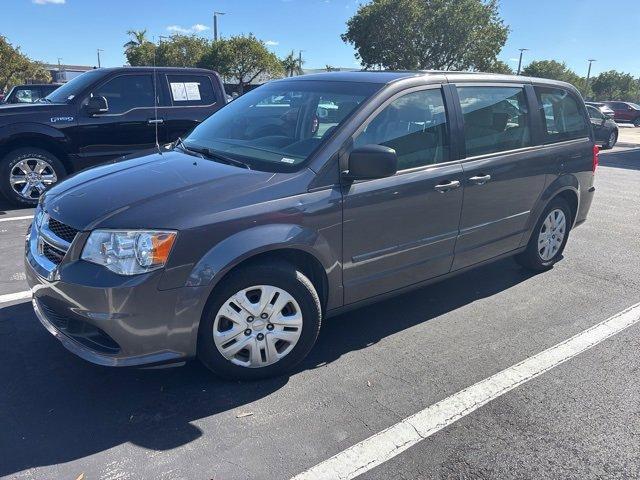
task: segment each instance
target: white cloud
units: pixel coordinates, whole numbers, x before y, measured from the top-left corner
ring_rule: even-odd
[[[268,46],[275,46],[279,45],[279,41],[269,40],[264,43]]]
[[[32,0],[33,3],[38,5],[55,4],[65,4],[66,2],[66,0]]]
[[[199,33],[204,31],[209,30],[210,27],[202,24],[195,24],[190,27],[183,27],[179,25],[169,25],[166,29],[170,32],[181,34],[188,34]]]

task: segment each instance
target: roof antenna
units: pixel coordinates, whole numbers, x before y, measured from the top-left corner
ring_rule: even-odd
[[[158,125],[162,122],[158,118],[158,105],[157,84],[156,61],[156,52],[158,48],[154,48],[153,55],[153,77],[154,99],[154,118],[152,122],[154,124],[155,132],[155,144],[159,154],[162,155],[162,152],[159,144]],[[155,35],[153,38],[155,47]]]

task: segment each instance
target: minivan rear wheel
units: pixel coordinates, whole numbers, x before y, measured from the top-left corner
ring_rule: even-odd
[[[215,373],[226,378],[248,380],[277,376],[286,373],[307,356],[315,343],[320,329],[322,312],[318,295],[311,281],[292,265],[285,263],[245,266],[225,277],[214,291],[206,308],[199,328],[198,343],[198,356],[202,363]]]
[[[543,271],[551,268],[561,257],[567,242],[572,220],[571,211],[567,201],[558,196],[550,202],[540,217],[534,229],[525,251],[516,256],[516,261],[526,268],[536,271]]]
[[[38,148],[27,147],[14,150],[7,154],[0,164],[0,190],[8,200],[17,206],[35,206],[38,202],[40,195],[48,188],[63,178],[66,174],[65,168],[58,158],[49,152]]]

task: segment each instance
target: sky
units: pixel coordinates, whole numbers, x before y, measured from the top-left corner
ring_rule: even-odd
[[[125,63],[122,45],[128,40],[126,30],[148,29],[149,38],[180,32],[212,37],[213,10],[227,13],[219,18],[219,33],[223,36],[252,33],[267,43],[269,49],[281,57],[294,50],[302,50],[306,68],[323,68],[328,65],[350,68],[359,68],[352,46],[343,43],[339,36],[346,30],[345,23],[365,0],[3,0],[0,18],[0,32],[32,58],[55,64],[59,58],[65,64],[97,65],[97,48],[101,49],[102,66],[119,66]],[[520,48],[530,48],[524,55],[523,65],[532,60],[553,59],[565,62],[580,75],[586,75],[589,57],[598,60],[593,64],[592,75],[614,68],[640,77],[640,36],[634,33],[640,22],[640,0],[500,0],[500,14],[511,30],[508,41],[498,57],[516,69]]]

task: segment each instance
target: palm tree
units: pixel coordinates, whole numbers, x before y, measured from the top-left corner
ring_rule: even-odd
[[[293,49],[292,52],[283,59],[281,60],[282,66],[287,76],[291,77],[298,73],[299,75],[298,60],[295,55]]]
[[[147,30],[138,30],[140,31],[132,30],[127,31],[127,35],[128,35],[132,38],[123,45],[126,51],[140,46],[149,41],[146,37]]]

